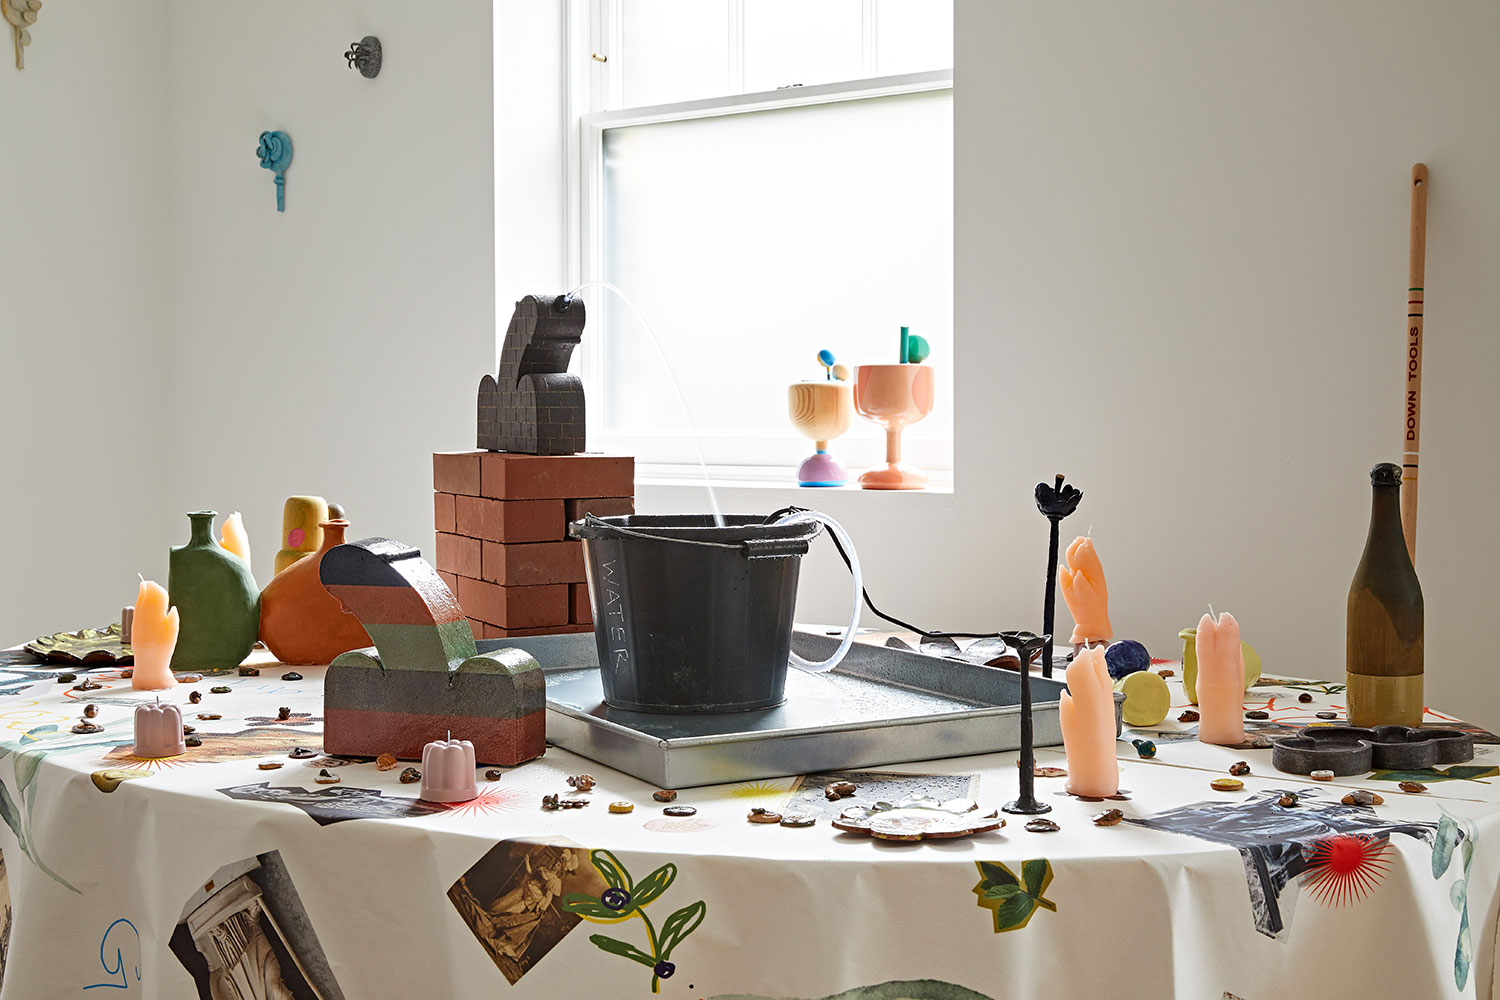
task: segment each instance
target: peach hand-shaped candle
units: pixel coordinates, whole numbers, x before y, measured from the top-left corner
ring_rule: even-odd
[[[136,690],[159,690],[173,687],[178,683],[170,668],[170,663],[177,641],[179,629],[179,614],[176,608],[168,609],[169,601],[167,591],[156,582],[141,580],[132,621],[131,645],[134,658],[132,688]]]
[[[1108,595],[1103,569],[1091,538],[1079,536],[1066,549],[1066,565],[1058,570],[1064,597],[1076,624],[1070,640],[1076,644],[1108,641],[1114,637],[1108,616]]]
[[[1196,685],[1200,718],[1198,737],[1201,742],[1222,745],[1235,745],[1245,741],[1243,716],[1244,678],[1244,664],[1239,625],[1232,615],[1226,612],[1220,615],[1217,624],[1210,613],[1203,616],[1196,631],[1195,648],[1198,663]]]
[[[222,547],[240,557],[245,563],[248,569],[251,565],[251,557],[249,539],[240,513],[236,511],[227,518],[222,525],[220,543]]]
[[[1060,693],[1059,713],[1069,773],[1067,790],[1076,795],[1107,797],[1117,793],[1119,777],[1116,753],[1116,735],[1113,684],[1108,674],[1103,646],[1081,649],[1066,670],[1067,691]]]

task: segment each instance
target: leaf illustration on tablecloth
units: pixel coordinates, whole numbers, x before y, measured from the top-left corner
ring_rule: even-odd
[[[600,949],[652,969],[652,992],[660,992],[660,980],[672,976],[676,966],[668,960],[676,946],[701,924],[706,914],[706,903],[700,901],[684,906],[666,918],[659,934],[644,908],[665,893],[677,876],[677,865],[666,863],[636,883],[621,861],[608,850],[597,849],[590,852],[591,862],[608,886],[598,897],[575,892],[563,898],[560,904],[562,910],[596,923],[619,923],[632,917],[639,917],[646,927],[651,953],[629,943],[603,934],[590,935],[590,940]]]
[[[1463,867],[1461,875],[1450,888],[1449,900],[1460,915],[1460,920],[1454,960],[1454,977],[1457,989],[1465,989],[1472,963],[1472,943],[1467,907],[1467,895],[1470,869],[1477,839],[1477,826],[1468,818],[1451,814],[1445,808],[1434,839],[1432,861],[1432,872],[1435,879],[1440,879],[1449,870],[1455,851],[1461,854]]]
[[[1018,929],[1026,925],[1040,906],[1055,912],[1058,907],[1043,895],[1053,879],[1053,869],[1047,859],[1033,859],[1023,862],[1020,878],[1004,863],[980,861],[975,862],[982,879],[971,889],[978,897],[977,906],[993,910],[994,928],[996,933]]]
[[[1376,769],[1370,776],[1371,780],[1396,781],[1413,781],[1428,783],[1456,780],[1473,780],[1500,776],[1500,767],[1494,766],[1462,765],[1453,765],[1447,768],[1436,768],[1401,770]]]

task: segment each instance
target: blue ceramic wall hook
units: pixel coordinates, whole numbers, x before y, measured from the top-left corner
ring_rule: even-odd
[[[263,131],[259,138],[257,153],[261,167],[274,171],[277,197],[277,212],[284,212],[284,196],[285,172],[292,159],[292,146],[290,138],[285,131]]]

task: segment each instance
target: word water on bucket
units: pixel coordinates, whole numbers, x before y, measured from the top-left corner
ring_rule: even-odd
[[[847,533],[833,519],[819,512],[790,508],[768,516],[700,514],[649,516],[586,517],[569,525],[570,536],[583,540],[604,695],[608,705],[630,711],[683,714],[728,713],[768,709],[784,702],[787,665],[817,672],[833,669],[849,650],[858,621],[862,583],[858,561]],[[849,627],[835,653],[827,661],[809,662],[790,651],[800,560],[825,525],[848,553],[853,579],[853,603]]]

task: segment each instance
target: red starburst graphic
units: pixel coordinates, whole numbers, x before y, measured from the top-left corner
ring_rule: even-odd
[[[1342,834],[1315,841],[1306,852],[1308,864],[1304,885],[1313,897],[1325,905],[1338,906],[1363,900],[1384,879],[1389,862],[1386,856],[1388,838],[1362,834]]]
[[[522,801],[526,796],[522,791],[511,789],[488,788],[481,790],[476,798],[463,802],[446,804],[445,815],[483,815],[506,812],[512,812],[522,808]]]

